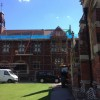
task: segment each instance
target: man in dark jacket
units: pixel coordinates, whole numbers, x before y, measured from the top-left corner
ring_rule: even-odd
[[[66,88],[65,87],[67,83],[67,79],[68,73],[66,70],[62,70],[61,73],[61,82],[62,88]]]

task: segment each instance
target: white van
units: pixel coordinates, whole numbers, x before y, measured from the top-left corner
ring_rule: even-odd
[[[18,82],[18,76],[13,73],[11,69],[0,69],[0,82],[7,82],[11,83],[12,82]]]

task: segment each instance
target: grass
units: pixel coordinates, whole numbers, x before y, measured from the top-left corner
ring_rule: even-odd
[[[34,83],[17,83],[15,84],[0,84],[0,100],[50,100],[50,93],[51,91],[50,84],[46,84]]]

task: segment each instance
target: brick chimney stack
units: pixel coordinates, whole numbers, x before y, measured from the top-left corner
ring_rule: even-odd
[[[1,11],[0,14],[0,34],[2,34],[5,29],[5,22],[4,15]]]

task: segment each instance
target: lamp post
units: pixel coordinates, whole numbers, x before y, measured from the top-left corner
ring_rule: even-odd
[[[91,54],[91,46],[90,41],[89,30],[87,17],[88,15],[88,8],[83,8],[84,13],[85,17],[86,29],[87,34],[87,38],[88,50],[89,60],[89,64],[90,76],[90,87],[92,87],[93,78],[92,67]]]

